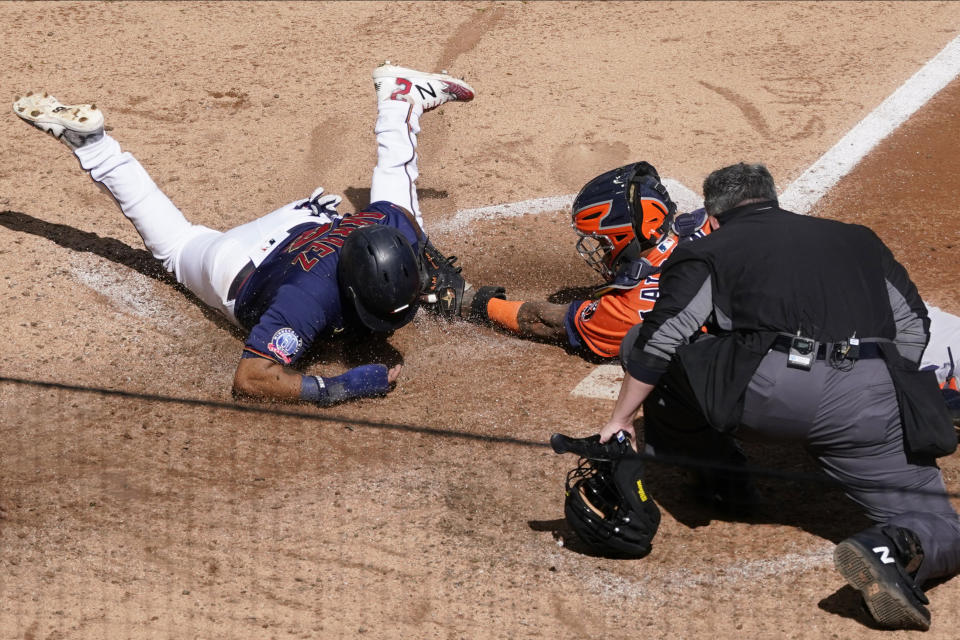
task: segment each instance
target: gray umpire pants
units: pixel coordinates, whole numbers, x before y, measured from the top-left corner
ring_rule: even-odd
[[[732,435],[739,439],[791,442],[804,446],[827,474],[841,484],[847,496],[862,507],[869,519],[909,529],[918,535],[925,557],[916,577],[918,585],[931,578],[955,575],[960,571],[960,520],[947,495],[941,472],[934,462],[918,463],[907,461],[895,391],[883,359],[859,359],[850,371],[841,371],[818,359],[809,371],[786,367],[787,355],[773,350],[764,357],[745,394],[742,424]],[[714,462],[741,464],[744,459],[732,437],[718,432],[708,425],[676,358],[670,368],[644,405],[645,441],[665,453],[690,455]]]

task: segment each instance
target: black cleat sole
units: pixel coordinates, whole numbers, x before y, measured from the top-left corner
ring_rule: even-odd
[[[930,625],[930,614],[927,608],[913,601],[901,585],[890,581],[882,567],[877,566],[877,560],[873,552],[854,540],[845,540],[837,545],[834,554],[835,567],[852,587],[860,591],[868,609],[877,622],[882,626],[893,629],[909,629],[928,630]]]

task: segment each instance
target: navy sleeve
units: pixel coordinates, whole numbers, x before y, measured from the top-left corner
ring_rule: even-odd
[[[293,285],[283,285],[278,289],[277,294],[269,308],[262,314],[258,322],[252,329],[244,345],[243,357],[261,357],[273,360],[283,365],[292,365],[306,352],[323,329],[327,326],[331,308],[330,296],[339,294],[331,288],[311,294]]]

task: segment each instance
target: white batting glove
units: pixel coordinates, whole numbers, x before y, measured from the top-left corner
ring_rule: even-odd
[[[324,191],[324,187],[317,187],[305,204],[311,209],[313,215],[318,216],[325,215],[331,217],[337,214],[337,208],[342,201],[342,196],[331,194],[323,195]]]

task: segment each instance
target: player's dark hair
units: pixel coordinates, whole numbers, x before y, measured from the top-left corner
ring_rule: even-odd
[[[717,216],[733,208],[746,201],[758,201],[777,200],[777,193],[773,178],[765,166],[761,164],[748,164],[740,162],[714,171],[708,175],[703,184],[704,208],[709,215]]]

